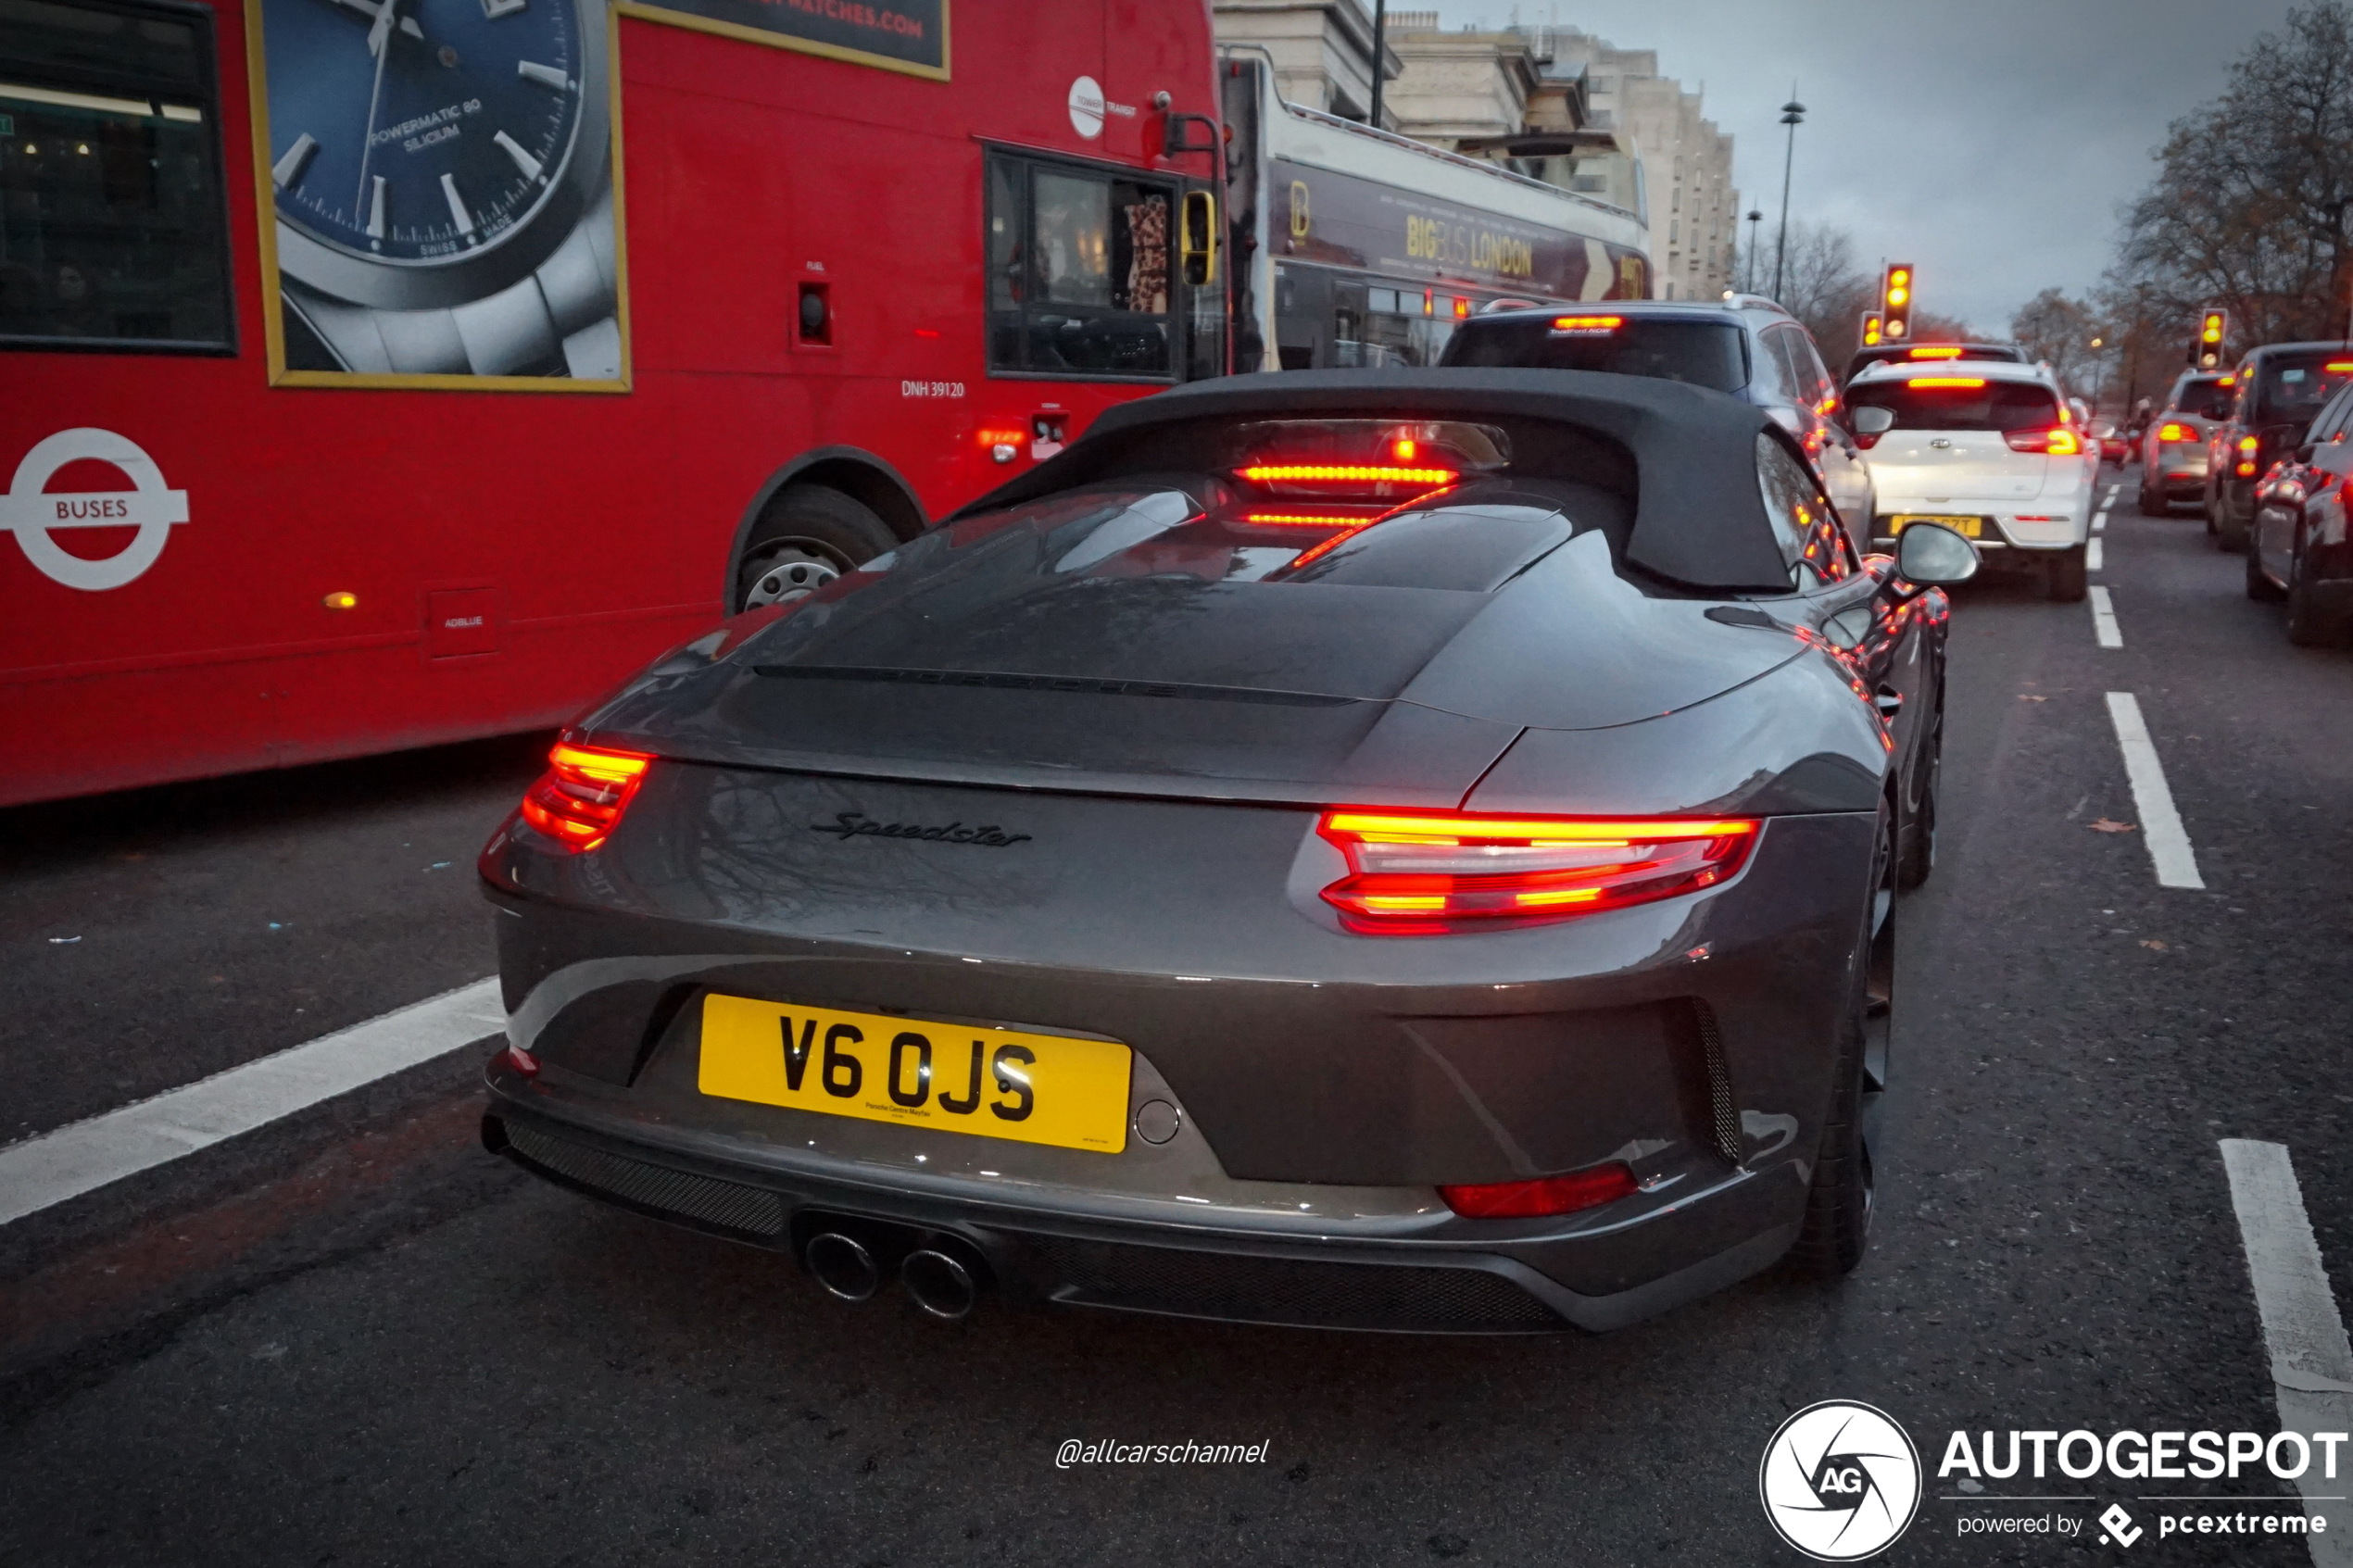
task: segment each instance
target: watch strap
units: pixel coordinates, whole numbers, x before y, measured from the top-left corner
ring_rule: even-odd
[[[609,188],[536,271],[496,294],[452,307],[403,310],[376,308],[337,300],[290,278],[282,282],[284,298],[346,370],[352,372],[494,376],[551,374],[558,364],[573,379],[614,380],[622,373],[611,199]]]

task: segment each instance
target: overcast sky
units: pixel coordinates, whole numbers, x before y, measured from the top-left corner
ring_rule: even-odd
[[[2011,312],[2046,285],[2079,294],[2094,284],[2113,256],[2118,210],[2148,184],[2167,126],[2223,89],[2228,63],[2285,16],[2285,0],[1435,0],[1445,25],[1558,22],[1597,34],[1619,48],[1655,48],[1661,72],[1705,92],[1705,113],[1733,137],[1743,208],[1762,208],[1768,239],[1779,212],[1784,132],[1777,121],[1793,77],[1808,117],[1797,132],[1791,214],[1848,228],[1866,270],[1891,257],[1918,264],[1921,308],[1962,317],[1985,332],[2005,336]]]

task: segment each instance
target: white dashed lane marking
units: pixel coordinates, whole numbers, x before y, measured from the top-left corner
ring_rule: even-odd
[[[169,1162],[501,1031],[507,1022],[495,976],[149,1098],[0,1148],[0,1225],[138,1173]]]
[[[2108,513],[2105,508],[2096,513],[2092,521],[2091,528],[2092,532],[2095,533],[2103,533],[2107,523]]]
[[[2326,1275],[2286,1147],[2271,1143],[2226,1138],[2220,1145],[2259,1311],[2283,1431],[2353,1433],[2353,1351]],[[2315,1568],[2353,1568],[2353,1521],[2339,1516],[2329,1530],[2307,1537]],[[2313,1461],[2296,1482],[2311,1513],[2320,1499],[2341,1500],[2345,1495],[2345,1471],[2331,1480],[2319,1458],[2322,1445],[2313,1444]]]
[[[2149,853],[2159,886],[2196,889],[2204,887],[2196,857],[2178,813],[2157,753],[2134,695],[2123,692],[2108,692],[2106,699],[2133,797],[2142,839]]]
[[[2088,571],[2096,571],[2103,570],[2104,554],[2103,549],[2104,541],[2096,537],[2088,542],[2086,552],[2086,567]]]
[[[2094,586],[2089,589],[2088,596],[2097,646],[2103,648],[2117,649],[2123,646],[2120,629],[2115,616],[2109,590],[2104,586]]]

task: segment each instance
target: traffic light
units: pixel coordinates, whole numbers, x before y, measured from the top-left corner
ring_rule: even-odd
[[[2198,334],[2190,350],[2190,362],[2200,370],[2210,370],[2218,368],[2223,354],[2228,325],[2227,313],[2220,308],[2204,311]]]
[[[1879,346],[1882,341],[1882,314],[1879,311],[1868,311],[1863,314],[1861,320],[1860,345],[1867,348]]]
[[[1907,262],[1888,265],[1884,271],[1880,295],[1882,337],[1893,343],[1907,337],[1913,300],[1914,267]]]

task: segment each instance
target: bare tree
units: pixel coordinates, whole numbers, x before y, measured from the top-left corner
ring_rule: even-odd
[[[1861,317],[1876,306],[1879,276],[1857,262],[1852,233],[1835,225],[1793,220],[1780,303],[1811,332],[1826,362],[1839,372],[1860,345]],[[1909,340],[1969,340],[1975,334],[1965,321],[1915,310],[1910,322]],[[1762,248],[1769,255],[1770,241]]]
[[[2086,383],[2104,351],[2104,327],[2093,305],[2070,298],[2057,288],[2045,288],[2011,318],[2012,338],[2034,359],[2048,363],[2063,383],[2072,388]],[[2103,339],[2103,348],[2094,348],[2094,339]]]
[[[2344,335],[2353,291],[2353,14],[2342,0],[2322,0],[2289,13],[2282,32],[2262,34],[2234,64],[2223,95],[2171,126],[2157,182],[2129,210],[2116,285],[2145,290],[2150,313],[2190,318],[2203,306],[2217,303],[2231,310],[2237,344]]]

